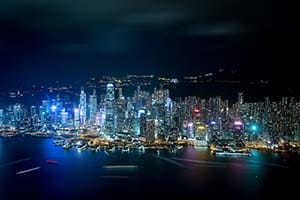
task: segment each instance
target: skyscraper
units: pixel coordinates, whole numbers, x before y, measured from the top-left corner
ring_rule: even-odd
[[[89,100],[89,117],[90,123],[94,125],[95,124],[97,109],[97,98],[96,91],[94,88],[93,93],[94,94],[90,95]]]
[[[61,122],[63,127],[65,127],[67,125],[68,117],[68,111],[67,113],[65,109],[62,109],[61,112],[60,116],[61,114]]]
[[[3,109],[0,109],[0,126],[4,125],[3,124],[4,118],[4,114]]]
[[[115,102],[114,85],[110,83],[108,83],[106,88],[105,105],[106,115],[105,120],[105,124],[106,134],[108,134],[113,135],[115,132]]]
[[[79,129],[80,125],[80,115],[79,110],[80,109],[76,108],[74,110],[74,127],[75,129]]]
[[[80,123],[81,125],[85,125],[87,116],[87,108],[86,97],[86,93],[85,93],[83,88],[81,88],[80,98],[79,109],[80,119]]]
[[[238,93],[238,102],[239,104],[243,104],[244,102],[244,96],[242,92]]]
[[[118,133],[125,132],[126,132],[125,130],[126,112],[126,101],[123,95],[122,94],[122,88],[119,88],[118,91],[119,91],[119,95],[117,100],[116,101],[115,108],[117,120],[116,118],[116,130]]]

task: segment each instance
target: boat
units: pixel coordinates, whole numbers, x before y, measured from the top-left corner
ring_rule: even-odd
[[[109,152],[114,152],[116,150],[115,145],[114,147],[107,149],[105,149]]]
[[[145,151],[145,147],[142,145],[138,147],[138,151],[142,153],[146,152]]]
[[[56,146],[60,146],[64,145],[64,140],[53,140],[53,144]]]
[[[130,150],[130,148],[128,147],[126,147],[122,149],[122,152],[129,152]]]
[[[32,168],[27,170],[23,170],[16,173],[16,175],[24,174],[30,172],[40,169],[42,167],[34,167],[36,168]]]
[[[96,148],[96,152],[99,152],[101,150],[101,146],[99,146]]]
[[[67,144],[63,145],[63,148],[67,150],[68,149],[72,147],[72,144],[70,143],[65,143]]]
[[[177,146],[177,150],[179,150],[183,149],[183,146]]]
[[[45,161],[49,164],[56,164],[59,163],[55,160],[47,160]]]
[[[219,156],[252,156],[252,154],[249,150],[245,149],[229,148],[218,148],[213,151],[213,153],[214,155]]]
[[[87,148],[87,144],[84,144],[79,147],[77,147],[77,149],[79,152],[83,151]]]
[[[252,156],[252,153],[248,152],[232,152],[225,151],[221,152],[215,152],[214,154],[217,156]]]

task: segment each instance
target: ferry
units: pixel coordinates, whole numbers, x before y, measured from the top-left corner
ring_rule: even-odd
[[[228,148],[225,148],[221,149],[217,149],[213,151],[213,154],[217,156],[253,156],[253,155],[249,150],[241,149]]]

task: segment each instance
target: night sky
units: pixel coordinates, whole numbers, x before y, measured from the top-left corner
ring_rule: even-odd
[[[297,52],[291,49],[299,46],[299,29],[297,25],[297,19],[287,2],[276,3],[271,0],[171,0],[69,0],[11,0],[1,1],[0,12],[0,81],[15,81],[69,79],[82,79],[95,75],[101,75],[144,74],[148,73],[155,74],[177,75],[207,72],[214,69],[220,65],[229,68],[240,68],[242,72],[242,77],[257,79],[263,78],[272,79],[278,83],[282,80],[282,76],[289,77],[290,83],[295,83],[296,79],[291,70],[299,65]]]

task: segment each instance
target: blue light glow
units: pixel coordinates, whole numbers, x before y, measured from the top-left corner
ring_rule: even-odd
[[[252,131],[257,131],[258,127],[256,125],[252,125],[251,128]]]
[[[51,107],[51,111],[54,112],[57,110],[57,106],[56,105],[52,105]]]

